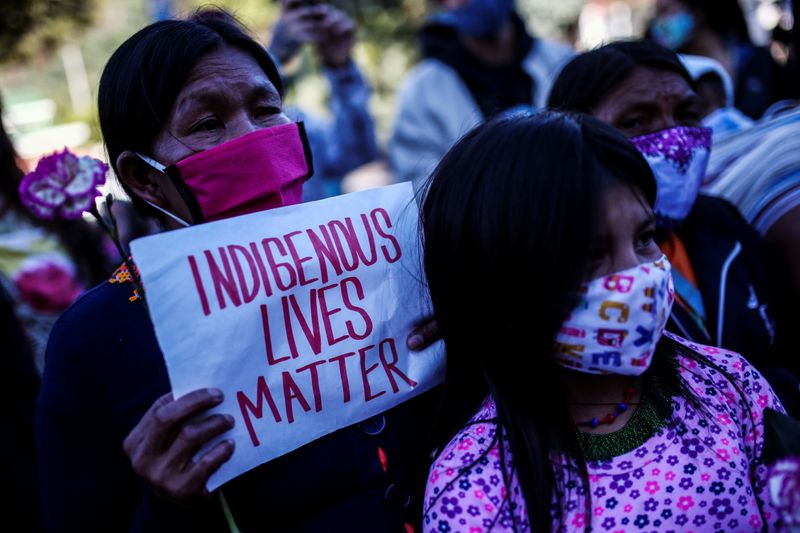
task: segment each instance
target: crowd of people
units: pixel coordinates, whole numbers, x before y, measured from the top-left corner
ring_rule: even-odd
[[[395,181],[413,181],[420,208],[420,245],[433,310],[406,339],[412,351],[443,341],[447,359],[444,384],[361,423],[338,430],[233,479],[209,495],[207,481],[235,453],[231,441],[216,439],[232,428],[233,417],[208,411],[222,402],[221,390],[203,388],[175,398],[151,317],[133,285],[135,265],[119,263],[101,231],[87,221],[42,221],[25,209],[18,190],[23,177],[11,140],[0,128],[0,325],[13,402],[2,418],[4,469],[13,488],[10,502],[32,531],[431,531],[791,531],[800,529],[800,443],[787,436],[800,434],[800,359],[791,336],[800,319],[800,85],[799,40],[785,65],[752,43],[739,1],[659,0],[645,39],[613,42],[583,53],[531,34],[511,0],[436,0],[419,36],[421,59],[401,87],[386,156]],[[326,2],[285,1],[268,47],[254,40],[230,14],[208,7],[187,18],[154,22],[117,47],[104,68],[98,92],[99,120],[111,170],[129,199],[117,211],[128,238],[339,195],[345,174],[382,157],[369,108],[370,86],[351,56],[357,27],[345,11]],[[305,44],[313,47],[330,86],[330,120],[284,106],[282,97],[293,80],[284,70]],[[265,162],[279,159],[283,145],[302,143],[312,179],[264,175]],[[774,460],[795,457],[797,484],[776,492],[770,478]],[[614,297],[620,318],[609,326],[607,299]],[[472,290],[476,279],[495,279],[492,290]],[[234,151],[244,156],[233,166],[223,156]],[[509,264],[525,276],[508,276]]]

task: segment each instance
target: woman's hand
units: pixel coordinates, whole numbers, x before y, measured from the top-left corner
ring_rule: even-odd
[[[418,322],[407,338],[407,345],[410,350],[415,351],[419,351],[429,346],[441,338],[438,329],[438,322],[431,316],[422,319]]]
[[[201,413],[221,403],[223,399],[223,393],[216,389],[199,389],[175,400],[170,392],[157,400],[125,439],[123,447],[131,462],[134,472],[142,478],[156,494],[181,504],[190,504],[207,495],[206,483],[211,474],[230,458],[234,450],[234,441],[228,440],[222,441],[199,457],[194,457],[202,447],[212,439],[234,427],[234,419],[229,415],[216,414],[203,417]]]

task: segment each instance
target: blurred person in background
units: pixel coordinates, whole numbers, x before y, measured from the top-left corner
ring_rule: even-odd
[[[327,120],[307,114],[298,108],[288,108],[287,113],[292,119],[304,121],[312,152],[315,175],[304,187],[303,198],[306,202],[340,194],[342,178],[354,169],[378,159],[379,155],[376,142],[374,122],[368,108],[371,90],[351,56],[356,37],[357,27],[344,11],[322,0],[281,0],[281,17],[274,28],[269,50],[281,67],[294,59],[305,44],[313,44],[322,66],[322,71],[330,86],[329,105],[331,119]],[[293,78],[284,76],[287,82],[294,82]]]
[[[2,124],[0,124],[0,283],[14,302],[14,311],[21,322],[29,342],[37,368],[41,371],[44,365],[44,352],[51,328],[62,312],[86,289],[106,278],[111,271],[106,240],[102,232],[84,220],[41,220],[23,206],[18,189],[24,174],[17,161],[17,156],[12,143]]]
[[[423,59],[411,72],[398,94],[398,108],[389,148],[390,164],[396,181],[419,181],[426,178],[449,148],[463,135],[478,124],[499,114],[515,108],[539,108],[544,106],[552,81],[562,66],[572,55],[570,48],[530,35],[515,8],[514,0],[438,0],[434,3],[441,10],[431,17],[422,29],[419,36]]]
[[[680,59],[695,82],[695,91],[699,99],[700,113],[703,125],[712,129],[714,143],[726,135],[748,128],[753,125],[755,121],[741,112],[734,104],[734,93],[732,79],[719,62],[711,58],[703,56],[681,55]]]
[[[734,203],[760,234],[777,249],[788,266],[794,289],[790,296],[794,308],[800,295],[800,106],[800,23],[800,2],[795,1],[792,5],[794,24],[791,30],[789,58],[791,101],[775,104],[768,115],[754,127],[717,143],[709,164],[709,171],[705,186],[708,193],[721,196]]]
[[[767,47],[759,47],[752,43],[745,18],[739,0],[656,0],[656,15],[648,31],[649,37],[663,46],[680,53],[710,57],[718,61],[731,76],[733,80],[736,107],[751,118],[759,118],[771,104],[786,97],[788,77],[785,69],[776,62]]]
[[[694,89],[694,81],[675,53],[653,42],[633,41],[612,43],[576,57],[565,67],[554,84],[548,103],[551,108],[592,114],[623,132],[639,148],[653,168],[659,193],[654,207],[658,227],[657,242],[673,265],[676,299],[667,329],[695,342],[725,348],[741,353],[766,375],[789,411],[796,415],[800,410],[800,390],[797,375],[800,370],[800,359],[793,348],[787,308],[781,300],[791,288],[783,270],[772,263],[769,248],[733,206],[725,200],[699,193],[705,174],[711,142],[711,130],[702,127],[700,101]]]

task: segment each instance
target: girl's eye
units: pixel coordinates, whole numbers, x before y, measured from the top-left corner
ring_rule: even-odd
[[[638,239],[637,246],[641,248],[645,248],[655,243],[655,230],[648,230],[640,235]]]

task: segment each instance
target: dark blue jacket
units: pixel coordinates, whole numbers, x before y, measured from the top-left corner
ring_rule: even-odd
[[[800,367],[800,358],[794,352],[793,342],[785,328],[790,327],[785,305],[781,302],[780,292],[787,282],[779,273],[770,268],[770,253],[763,241],[744,219],[732,204],[722,199],[700,194],[687,219],[675,230],[685,247],[696,275],[706,312],[706,332],[697,326],[687,312],[675,303],[667,329],[687,339],[703,344],[723,347],[741,354],[765,375],[788,410],[796,416],[800,413],[800,397],[797,378],[794,374]]]
[[[148,316],[141,301],[129,302],[132,284],[104,284],[88,292],[63,315],[53,330],[48,348],[37,422],[37,450],[46,524],[48,531],[81,532],[104,531],[181,532],[228,531],[228,527],[216,497],[195,509],[184,509],[154,497],[132,471],[122,448],[122,441],[156,399],[170,390],[167,371]],[[427,457],[423,445],[437,392],[427,393],[376,418],[339,431],[255,469],[226,484],[222,489],[241,531],[292,531],[403,532],[405,522],[418,523]],[[388,469],[384,471],[377,448],[381,447],[388,458]]]

